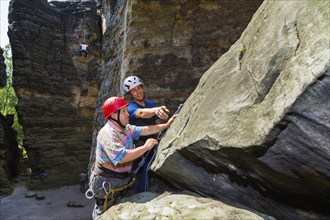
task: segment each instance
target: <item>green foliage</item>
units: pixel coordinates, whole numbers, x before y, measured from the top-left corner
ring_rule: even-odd
[[[246,50],[246,48],[244,44],[240,49],[236,51],[239,55],[244,54]]]
[[[3,50],[4,50],[4,55],[6,67],[7,79],[7,83],[5,87],[0,89],[0,112],[5,116],[10,114],[14,115],[14,123],[12,127],[16,130],[17,134],[17,139],[19,147],[19,148],[23,149],[23,153],[24,157],[26,157],[26,153],[23,147],[23,137],[24,139],[23,127],[19,124],[17,114],[15,107],[18,102],[18,100],[15,92],[13,87],[12,86],[12,80],[13,74],[12,76],[13,68],[12,59],[11,48],[10,44],[7,44]]]
[[[13,87],[12,86],[12,85],[7,83],[5,87],[0,89],[0,111],[4,116],[7,115],[14,115],[14,123],[12,127],[16,130],[17,134],[17,140],[20,148],[22,148],[22,145],[24,136],[23,131],[23,127],[19,124],[18,119],[17,113],[15,107],[18,101]]]
[[[16,113],[15,106],[17,103],[17,98],[14,90],[11,84],[7,83],[5,87],[0,89],[0,101],[1,99],[0,106],[0,112],[4,115],[10,114],[14,114]]]

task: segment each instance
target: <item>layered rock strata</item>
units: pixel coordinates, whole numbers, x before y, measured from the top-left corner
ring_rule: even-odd
[[[74,2],[48,2],[44,0],[14,0],[10,2],[9,25],[9,35],[14,63],[13,78],[13,83],[18,99],[17,109],[24,132],[25,138],[23,144],[27,152],[32,170],[37,173],[44,170],[47,174],[47,185],[57,185],[77,183],[81,172],[86,171],[92,138],[93,120],[96,97],[98,92],[97,75],[100,60],[101,36],[99,30],[99,18],[94,1]],[[88,56],[80,56],[78,52],[80,44],[85,41],[88,45]]]

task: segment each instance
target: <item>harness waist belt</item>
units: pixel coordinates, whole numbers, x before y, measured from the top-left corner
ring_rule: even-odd
[[[112,170],[108,169],[104,167],[98,163],[97,162],[95,167],[97,171],[99,171],[100,172],[95,172],[102,176],[111,178],[115,178],[122,179],[130,177],[130,173],[128,172],[121,172],[123,173],[116,172]]]
[[[111,163],[101,163],[97,161],[96,163],[98,163],[104,167],[108,169],[110,168],[112,169],[121,168],[125,167],[130,166],[134,163],[133,162],[129,162],[121,164],[119,164],[116,166],[115,166]]]

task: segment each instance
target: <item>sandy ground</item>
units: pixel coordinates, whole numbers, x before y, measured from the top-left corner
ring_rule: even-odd
[[[80,190],[80,185],[64,186],[62,188],[43,191],[28,191],[22,182],[14,184],[15,188],[13,194],[9,196],[0,199],[0,220],[91,220],[92,216],[91,215],[94,203],[94,199],[88,200]],[[38,200],[34,197],[30,198],[25,198],[28,192],[34,192],[38,195],[45,195],[45,200]],[[83,207],[67,207],[67,203],[71,201],[85,205]]]

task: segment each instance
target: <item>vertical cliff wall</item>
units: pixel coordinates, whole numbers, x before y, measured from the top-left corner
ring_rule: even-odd
[[[202,74],[238,39],[262,1],[253,1],[243,0],[231,2],[227,1],[206,1],[202,0],[196,1],[162,1],[156,0],[152,1],[133,0],[129,1],[99,1],[102,16],[103,40],[102,48],[103,58],[103,63],[100,80],[101,85],[97,103],[99,107],[108,97],[123,94],[122,83],[126,76],[136,75],[142,78],[146,86],[147,97],[153,99],[160,105],[167,105],[173,113],[180,102],[184,102],[195,88]],[[96,126],[93,134],[93,148],[95,145],[96,133],[105,122],[100,108],[98,108],[95,117]],[[94,147],[91,153],[93,162]]]
[[[14,67],[13,74],[13,83],[18,99],[17,109],[24,132],[25,138],[23,143],[28,155],[31,167],[36,174],[43,169],[47,174],[47,184],[64,184],[77,183],[79,173],[86,169],[89,157],[96,98],[98,92],[97,75],[100,57],[101,39],[99,28],[99,17],[96,10],[96,6],[93,1],[75,2],[53,2],[49,3],[45,0],[14,0],[10,2],[9,23],[9,36],[12,47],[13,63]],[[79,46],[83,41],[87,41],[89,53],[87,57],[79,56],[78,51]]]

